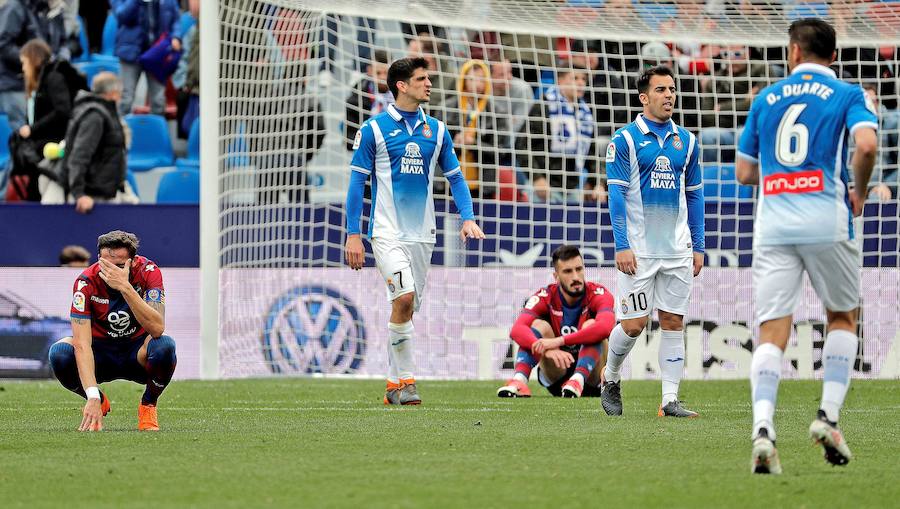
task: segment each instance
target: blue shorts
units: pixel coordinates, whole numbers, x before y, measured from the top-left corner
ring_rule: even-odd
[[[138,352],[145,342],[143,338],[130,341],[108,340],[96,340],[92,342],[92,347],[95,365],[95,375],[98,383],[121,379],[127,380],[142,384],[147,384],[148,374],[144,367],[137,360]]]

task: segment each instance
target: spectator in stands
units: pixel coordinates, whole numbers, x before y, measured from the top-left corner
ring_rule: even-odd
[[[40,35],[49,45],[55,58],[67,60],[80,56],[85,50],[81,46],[79,39],[79,29],[75,16],[77,5],[72,9],[72,1],[60,0],[27,0],[29,9],[38,27]]]
[[[164,34],[172,35],[172,47],[177,51],[181,50],[181,34],[176,33],[177,23],[179,15],[179,7],[176,0],[111,0],[111,6],[118,23],[115,54],[120,60],[120,73],[122,81],[122,96],[119,106],[122,117],[131,112],[136,88],[141,75],[145,74],[152,114],[164,115],[166,103],[165,94],[165,84],[159,81],[149,73],[145,72],[138,61],[141,55],[149,49]]]
[[[495,196],[497,187],[497,154],[501,147],[510,145],[504,134],[507,130],[503,117],[497,117],[493,110],[490,71],[489,66],[482,60],[470,60],[462,66],[457,83],[457,92],[446,104],[446,115],[443,119],[452,138],[465,178],[470,190],[477,195],[490,199]]]
[[[109,0],[80,0],[72,3],[78,4],[76,8],[83,21],[89,48],[83,50],[92,53],[101,53],[102,47],[103,31],[110,8]]]
[[[189,0],[189,12],[195,21],[183,36],[182,55],[178,67],[172,77],[172,82],[177,91],[176,102],[177,111],[176,116],[178,136],[182,138],[188,138],[192,122],[199,117],[199,83],[200,79],[199,60],[199,40],[200,36],[199,17],[200,0]]]
[[[376,32],[376,22],[374,18],[362,17],[344,17],[334,14],[325,14],[325,25],[319,37],[320,43],[324,48],[325,57],[320,64],[320,73],[318,81],[321,88],[328,88],[335,79],[335,64],[337,60],[337,51],[340,46],[339,35],[340,31],[339,22],[349,23],[351,18],[355,24],[357,41],[356,48],[357,54],[352,66],[354,71],[363,71],[366,63],[370,61],[371,50]]]
[[[114,73],[102,72],[93,77],[92,92],[82,91],[76,96],[72,118],[66,133],[66,153],[60,164],[56,165],[57,172],[55,180],[44,180],[42,203],[74,203],[77,213],[89,213],[96,203],[137,203],[137,198],[126,184],[126,134],[118,113],[118,105],[122,96],[122,83]]]
[[[876,85],[866,84],[863,88],[874,109],[878,114],[880,122],[879,132],[880,136],[880,156],[877,161],[869,183],[869,198],[874,201],[887,201],[898,196],[898,147],[898,117],[900,113],[895,110],[890,110],[881,105],[878,97]]]
[[[30,201],[40,201],[40,194],[38,187],[38,164],[43,158],[43,148],[48,143],[64,140],[67,125],[71,117],[73,99],[78,90],[86,88],[84,78],[66,60],[54,59],[51,54],[51,47],[41,39],[33,39],[25,44],[20,51],[20,60],[23,70],[28,108],[27,123],[19,128],[11,143],[12,153],[12,175],[27,176],[28,185],[23,194],[19,189],[17,198]]]
[[[552,190],[564,193],[567,202],[580,202],[584,199],[583,194],[584,184],[590,176],[598,179],[598,189],[605,189],[605,179],[600,178],[600,168],[596,151],[594,118],[584,98],[585,88],[588,74],[586,69],[573,66],[567,61],[562,61],[557,66],[557,85],[546,88],[541,101],[533,106],[523,132],[518,136],[517,147],[520,167],[529,169],[532,173],[532,184],[536,183],[539,177],[546,177]]]
[[[534,177],[532,185],[533,189],[532,198],[532,203],[556,205],[564,203],[563,196],[561,192],[553,189],[550,184],[546,176],[542,174],[538,174]]]
[[[366,66],[366,76],[354,87],[346,101],[346,113],[344,125],[344,133],[347,150],[353,150],[354,139],[361,125],[369,118],[385,110],[388,105],[394,102],[393,96],[387,84],[387,72],[389,65],[389,56],[386,50],[374,50],[372,62]]]
[[[432,83],[431,95],[428,105],[428,111],[434,116],[441,118],[446,117],[445,104],[454,93],[456,89],[455,82],[457,74],[456,68],[449,52],[448,44],[437,41],[427,33],[422,33],[408,43],[407,56],[421,57],[425,58],[429,65],[430,78]]]
[[[502,140],[502,145],[498,145],[498,166],[505,167],[515,167],[516,163],[513,156],[517,135],[523,128],[534,102],[534,93],[530,85],[525,81],[514,76],[512,70],[512,65],[508,59],[502,59],[491,64],[491,104],[496,120],[496,126],[505,130],[499,134],[498,141]],[[518,184],[523,185],[527,183],[526,173],[519,168],[516,168],[516,180]]]
[[[592,108],[594,117],[598,125],[598,136],[609,137],[619,126],[629,123],[632,119],[627,108],[627,93],[622,79],[619,73],[608,69],[601,54],[602,50],[602,41],[594,41],[574,40],[570,47],[570,58],[574,66],[589,69],[589,93],[585,96]],[[605,146],[607,142],[600,142],[600,146]]]
[[[721,162],[734,162],[735,142],[739,129],[744,124],[746,117],[756,93],[767,85],[771,73],[765,62],[750,63],[750,49],[743,45],[730,45],[725,47],[720,55],[723,66],[713,74],[700,80],[701,125],[700,140],[704,162],[717,161],[721,152]]]
[[[38,28],[22,0],[0,0],[0,114],[6,114],[11,128],[15,131],[26,123],[26,108],[23,79],[20,58],[20,49],[26,42],[39,36]],[[1,141],[6,144],[6,139]]]
[[[59,261],[61,266],[68,267],[88,267],[90,264],[90,254],[87,249],[79,245],[66,245],[59,254]]]

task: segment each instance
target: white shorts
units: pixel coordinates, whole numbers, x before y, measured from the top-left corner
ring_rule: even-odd
[[[855,241],[848,240],[843,242],[829,243],[765,246],[754,247],[752,271],[758,323],[793,315],[800,297],[802,288],[802,275],[805,270],[813,287],[828,311],[851,311],[859,306],[859,252]]]
[[[618,302],[616,313],[618,320],[637,318],[647,316],[655,309],[683,316],[688,313],[693,280],[693,257],[668,259],[646,258],[637,257],[637,274],[633,276],[617,270],[617,290]]]
[[[414,308],[418,312],[424,295],[427,273],[430,267],[434,244],[421,242],[406,242],[389,239],[374,238],[371,243],[377,268],[385,281],[389,301],[392,302],[400,296],[415,291]]]

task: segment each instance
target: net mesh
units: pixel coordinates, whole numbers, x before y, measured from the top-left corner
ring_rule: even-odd
[[[837,27],[839,50],[835,68],[846,80],[869,86],[879,104],[880,146],[871,203],[857,225],[863,250],[864,308],[859,330],[863,340],[856,368],[865,376],[876,376],[893,357],[890,349],[898,327],[898,93],[896,85],[900,39],[900,2],[714,1],[687,2],[577,1],[292,1],[220,0],[220,105],[219,184],[221,284],[220,354],[222,376],[313,373],[379,375],[385,371],[389,307],[371,255],[360,274],[342,267],[345,198],[353,138],[361,123],[392,100],[382,79],[388,62],[410,54],[427,58],[434,86],[428,112],[446,123],[455,141],[487,240],[466,246],[458,240],[459,221],[443,177],[435,178],[438,238],[422,310],[416,314],[416,358],[422,376],[461,378],[506,376],[512,349],[506,334],[525,298],[550,280],[549,255],[556,246],[569,242],[582,246],[590,277],[614,290],[614,246],[605,199],[604,151],[611,134],[641,112],[634,84],[642,68],[662,63],[677,69],[678,121],[701,140],[706,204],[708,268],[695,283],[688,328],[689,377],[745,375],[753,312],[749,278],[755,189],[737,184],[734,177],[735,144],[754,92],[786,75],[784,47],[789,22],[807,16],[824,16]],[[800,377],[808,339],[811,365],[817,369],[824,313],[808,285],[792,343],[800,353],[792,368]],[[627,376],[654,376],[653,334],[634,355]],[[547,111],[572,92],[587,122],[554,118]]]

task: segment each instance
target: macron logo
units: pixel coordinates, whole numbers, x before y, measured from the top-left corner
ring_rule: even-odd
[[[764,177],[764,191],[766,195],[775,195],[785,193],[798,194],[819,192],[824,190],[824,182],[823,173],[821,169],[815,170],[798,172],[774,174]]]
[[[403,131],[400,129],[395,129],[395,130],[388,134],[389,137],[393,137],[397,135]]]

